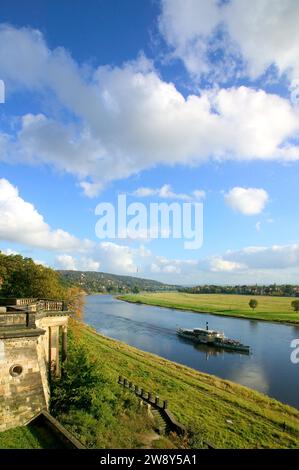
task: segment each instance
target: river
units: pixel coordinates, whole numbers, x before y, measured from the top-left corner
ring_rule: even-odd
[[[299,337],[299,327],[252,320],[248,320],[182,311],[178,310],[123,302],[109,295],[86,296],[85,313],[84,320],[98,331],[105,335],[122,341],[130,345],[204,372],[239,383],[262,392],[283,402],[299,408],[299,364],[293,364],[290,359],[292,350],[290,345],[292,340]],[[207,320],[210,328],[225,332],[226,336],[240,341],[250,346],[253,352],[249,355],[226,351],[204,346],[196,346],[176,336],[176,327],[186,328],[205,327]]]

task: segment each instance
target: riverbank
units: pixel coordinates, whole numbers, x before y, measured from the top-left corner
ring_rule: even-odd
[[[299,325],[299,312],[294,312],[291,307],[291,302],[295,298],[263,296],[251,296],[223,294],[193,294],[173,292],[164,292],[162,293],[148,293],[132,294],[117,296],[118,299],[128,302],[135,303],[140,303],[155,306],[195,312],[196,313],[201,313],[256,320],[276,322]],[[249,307],[248,303],[251,298],[255,298],[258,302],[258,306],[254,311]]]
[[[195,435],[195,447],[200,447],[201,439],[209,441],[219,448],[286,448],[299,447],[299,411],[259,393],[225,380],[203,373],[129,346],[124,343],[103,336],[90,327],[83,324],[76,328],[76,338],[84,347],[95,362],[95,366],[107,379],[111,394],[120,386],[115,383],[119,375],[125,376],[129,380],[169,401],[169,408],[178,421],[194,431]],[[76,428],[79,440],[78,423],[72,428],[66,416],[64,425],[72,431]]]
[[[83,348],[100,380],[92,387],[93,402],[91,410],[75,409],[61,414],[59,418],[62,424],[86,446],[92,448],[136,448],[149,445],[158,448],[176,448],[184,443],[166,438],[157,438],[148,445],[148,440],[152,435],[151,424],[144,412],[145,408],[140,408],[138,398],[132,393],[123,389],[117,382],[118,376],[121,375],[139,386],[168,401],[169,409],[178,421],[189,430],[191,437],[188,444],[193,448],[203,448],[203,441],[208,441],[218,448],[299,448],[299,410],[283,404],[264,395],[226,380],[222,380],[214,376],[199,372],[150,353],[144,352],[119,341],[103,336],[90,327],[82,323],[70,321],[69,359],[74,365],[74,349]],[[55,443],[49,441],[47,437],[28,427],[16,428],[0,434],[0,448],[55,448]]]

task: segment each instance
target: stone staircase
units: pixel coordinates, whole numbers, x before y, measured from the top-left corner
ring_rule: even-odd
[[[161,411],[160,410],[155,408],[151,408],[151,413],[154,419],[155,427],[157,432],[162,435],[168,434],[171,430]]]

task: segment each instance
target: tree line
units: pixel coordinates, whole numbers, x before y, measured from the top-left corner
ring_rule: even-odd
[[[232,286],[210,285],[201,285],[190,287],[180,287],[178,290],[181,292],[197,294],[224,294],[247,295],[255,295],[276,296],[299,297],[299,285],[282,284],[284,285],[270,284],[272,285],[238,285]]]

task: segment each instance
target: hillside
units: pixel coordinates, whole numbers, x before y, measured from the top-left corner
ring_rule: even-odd
[[[58,270],[58,274],[59,274],[63,284],[67,286],[79,286],[88,293],[103,293],[116,292],[123,293],[132,291],[135,286],[138,290],[149,291],[157,291],[172,290],[176,288],[176,286],[167,285],[157,281],[137,277],[118,275],[108,273],[89,271]]]

